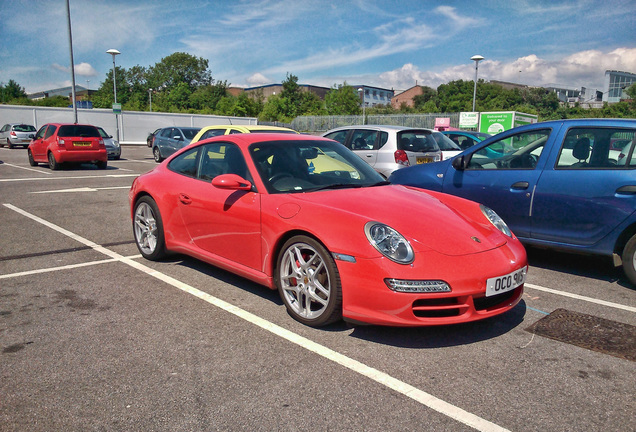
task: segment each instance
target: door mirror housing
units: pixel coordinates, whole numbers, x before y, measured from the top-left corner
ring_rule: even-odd
[[[461,171],[465,170],[467,168],[470,161],[470,155],[462,155],[455,157],[452,161],[452,165],[456,170]]]
[[[248,191],[252,189],[252,184],[248,181],[240,176],[235,174],[224,174],[214,177],[212,180],[212,185],[216,187],[221,189],[238,190],[243,190]]]

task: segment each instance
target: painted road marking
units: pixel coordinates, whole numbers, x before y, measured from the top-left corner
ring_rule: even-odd
[[[526,283],[523,285],[528,288],[572,298],[614,308],[624,310],[631,312],[636,312],[636,307],[628,306],[593,298],[580,295],[552,289],[532,284]]]
[[[130,186],[121,186],[117,187],[113,187],[93,188],[86,187],[58,190],[43,191],[29,192],[34,194],[57,193],[66,193],[89,192],[96,192],[101,190],[124,189],[130,189]]]
[[[65,270],[73,269],[96,265],[107,263],[117,262],[119,260],[112,258],[108,259],[74,264],[61,266],[48,268],[44,268],[35,270],[20,272],[12,273],[10,274],[0,275],[0,279],[7,279],[31,275],[51,272]],[[135,255],[126,258],[134,259],[139,258],[142,255]]]
[[[4,179],[0,179],[0,182],[9,182],[32,181],[41,181],[64,180],[87,179],[112,178],[120,178],[133,177],[137,177],[141,174],[111,174],[107,175],[81,176],[68,177],[70,176],[59,177],[37,178],[24,178]]]
[[[4,162],[3,165],[21,169],[50,175],[52,174],[51,172],[39,170],[33,168],[25,167]]]
[[[146,274],[162,281],[211,304],[305,349],[332,361],[416,401],[421,404],[477,430],[485,432],[503,432],[508,430],[487,420],[477,416],[378,370],[355,360],[290,331],[240,308],[182,282],[132,259],[121,255],[54,224],[5,202],[4,206],[32,220],[42,224],[120,262],[128,265]]]

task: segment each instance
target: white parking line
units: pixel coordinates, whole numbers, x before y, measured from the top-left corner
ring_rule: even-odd
[[[508,430],[438,398],[391,376],[290,331],[240,308],[195,288],[132,259],[119,254],[10,204],[5,203],[4,206],[22,215],[46,226],[102,253],[117,261],[124,263],[144,273],[192,295],[301,347],[332,361],[416,401],[421,404],[466,425],[483,432],[507,431]]]
[[[32,168],[26,167],[4,162],[3,165],[21,169],[35,172],[42,173],[46,174],[51,175],[52,173],[48,171],[43,171]]]
[[[92,188],[87,187],[57,190],[39,191],[29,192],[35,194],[56,193],[66,193],[89,192],[96,192],[102,190],[125,189],[130,189],[130,186],[120,186],[118,187],[114,187]]]
[[[593,303],[614,308],[624,310],[631,312],[636,312],[636,307],[633,307],[611,302],[606,301],[589,297],[583,296],[576,294],[556,290],[540,286],[528,283],[524,283],[524,287],[563,296]]]
[[[120,178],[133,177],[137,177],[141,174],[109,174],[107,175],[79,176],[71,176],[55,177],[43,178],[39,177],[33,178],[22,178],[4,179],[0,179],[0,182],[10,182],[33,181],[41,181],[64,180],[87,179],[112,178]]]
[[[81,263],[62,266],[47,268],[45,268],[28,271],[12,273],[10,274],[0,275],[0,279],[7,279],[30,275],[39,274],[63,270],[73,269],[102,264],[107,263],[117,262],[119,260],[112,258],[108,259]],[[142,257],[140,255],[135,255],[126,258],[134,259]]]

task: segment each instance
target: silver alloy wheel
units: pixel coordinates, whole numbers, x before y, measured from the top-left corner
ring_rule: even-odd
[[[148,255],[153,254],[157,248],[158,242],[157,221],[152,207],[147,202],[142,202],[136,208],[134,220],[134,229],[136,241],[141,251]]]
[[[316,249],[305,243],[294,243],[285,250],[280,264],[279,275],[282,293],[285,301],[294,313],[300,317],[311,320],[319,318],[325,311],[328,305],[331,293],[331,282],[328,269],[324,259]]]

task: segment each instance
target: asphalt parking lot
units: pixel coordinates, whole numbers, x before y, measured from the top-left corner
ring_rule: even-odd
[[[276,292],[184,256],[173,256],[159,263],[141,259],[133,241],[127,194],[133,178],[155,166],[149,147],[123,147],[122,160],[110,161],[106,171],[87,165],[52,172],[47,166],[29,167],[25,149],[0,149],[0,431],[106,430],[139,431],[267,430],[278,431],[501,431],[635,431],[636,395],[636,291],[608,260],[529,249],[530,267],[523,300],[513,311],[497,318],[465,325],[408,329],[338,324],[322,329],[311,329],[289,318]]]

